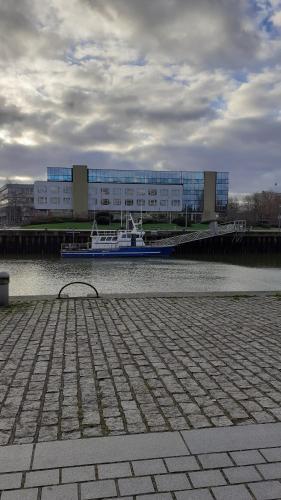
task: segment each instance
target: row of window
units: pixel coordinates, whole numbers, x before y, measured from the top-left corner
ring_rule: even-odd
[[[91,183],[111,182],[118,183],[127,183],[162,184],[184,184],[187,182],[204,183],[204,172],[166,171],[127,170],[117,170],[111,169],[107,170],[101,169],[88,169],[88,182]],[[48,181],[63,181],[72,182],[72,168],[62,168],[50,167],[47,169]],[[217,182],[228,184],[228,172],[217,172]]]
[[[160,200],[151,199],[146,202],[146,200],[142,199],[137,199],[136,201],[132,199],[126,199],[125,202],[125,206],[131,206],[136,205],[140,207],[144,207],[147,202],[148,206],[157,206],[158,204],[162,207],[167,207],[168,205],[168,200]],[[101,199],[101,205],[106,206],[112,205],[116,206],[120,206],[123,204],[122,203],[121,199],[113,199],[112,203],[111,200],[107,199]],[[180,207],[181,205],[181,201],[179,200],[172,200],[171,202],[171,206],[176,207]],[[98,201],[97,199],[93,199],[91,200],[93,205],[98,205]]]
[[[45,193],[50,192],[48,193],[56,194],[62,192],[66,194],[71,194],[72,192],[72,187],[70,186],[65,186],[61,187],[60,185],[48,187],[43,185],[37,188],[37,192],[41,194],[41,193]]]
[[[147,194],[149,196],[157,196],[158,194],[161,196],[169,196],[170,191],[171,196],[180,196],[182,190],[178,189],[169,190],[167,189],[162,189],[156,190],[158,189],[153,188],[146,190],[143,188],[136,188],[138,189],[130,188],[125,188],[124,194],[128,196],[134,196],[135,194],[143,196]],[[108,195],[111,193],[114,195],[122,195],[122,189],[114,187],[113,188],[105,187],[100,188],[100,189],[96,187],[92,187],[90,192],[96,194],[100,191],[102,195]]]
[[[68,204],[71,203],[71,198],[69,197],[63,197],[62,199],[59,197],[50,197],[49,199],[49,203],[53,204],[54,205],[59,205],[62,201],[64,204]],[[48,203],[48,197],[44,197],[40,196],[42,197],[38,197],[38,204],[42,204],[40,205],[46,204]]]

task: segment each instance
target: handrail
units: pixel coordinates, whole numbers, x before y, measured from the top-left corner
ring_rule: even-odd
[[[61,294],[64,289],[69,286],[75,284],[85,285],[91,287],[96,293],[96,298],[99,298],[99,294],[96,288],[92,285],[88,283],[84,282],[77,281],[75,282],[71,282],[63,286],[59,292],[58,297],[56,298],[61,299]]]
[[[235,221],[233,222],[228,222],[223,225],[219,225],[214,229],[210,229],[198,231],[193,231],[180,235],[170,237],[156,241],[152,242],[151,246],[157,247],[168,246],[176,246],[181,244],[213,237],[228,234],[239,232],[246,232],[246,221]]]

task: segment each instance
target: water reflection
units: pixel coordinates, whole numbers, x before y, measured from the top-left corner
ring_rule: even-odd
[[[171,291],[176,292],[201,291],[281,290],[281,256],[266,256],[250,256],[226,256],[220,257],[221,261],[213,260],[209,255],[202,260],[184,259],[102,260],[72,260],[36,258],[30,259],[1,259],[0,264],[0,270],[8,271],[11,276],[10,290],[12,295],[33,295],[56,294],[63,285],[71,281],[86,281],[96,286],[101,293],[121,293]],[[68,293],[76,295],[77,293],[84,294],[91,293],[90,289],[75,286],[75,290],[68,289]]]

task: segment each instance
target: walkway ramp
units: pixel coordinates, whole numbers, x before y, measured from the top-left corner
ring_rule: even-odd
[[[153,242],[149,245],[158,247],[167,246],[176,246],[187,243],[215,237],[233,233],[240,233],[246,231],[246,221],[235,221],[224,224],[218,225],[214,228],[209,229],[207,230],[191,231],[187,233],[170,237]]]

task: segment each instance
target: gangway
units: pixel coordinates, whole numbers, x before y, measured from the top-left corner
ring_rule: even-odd
[[[228,223],[219,225],[215,223],[210,225],[209,229],[205,230],[193,231],[180,235],[178,235],[155,241],[150,243],[151,246],[159,247],[166,246],[176,246],[190,242],[192,242],[223,235],[237,233],[245,232],[247,228],[246,225],[246,221],[239,220],[239,221],[228,222]]]

